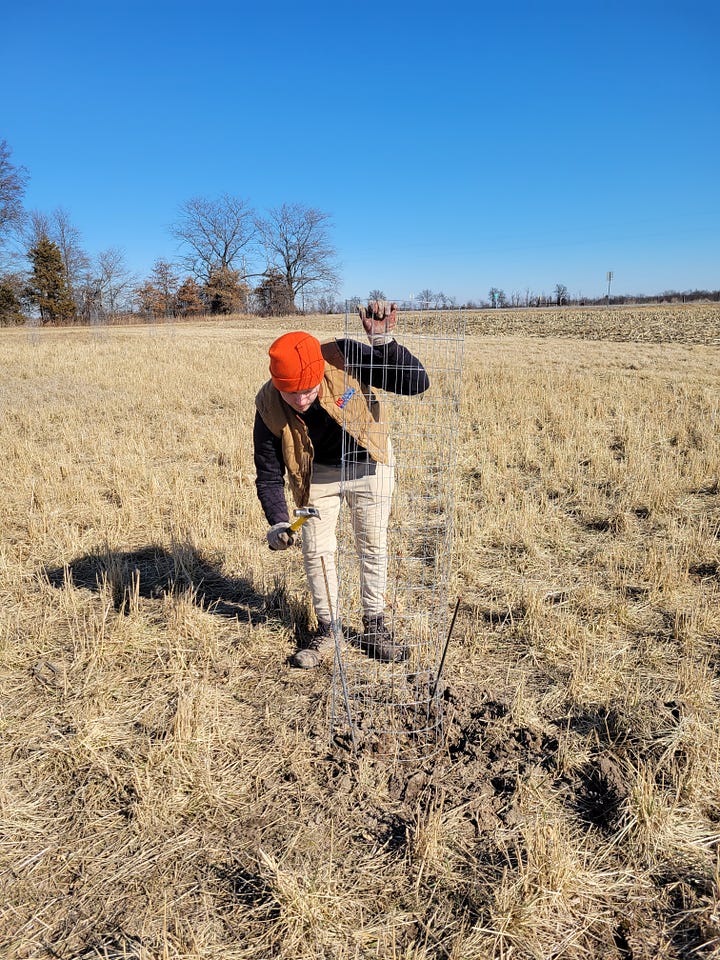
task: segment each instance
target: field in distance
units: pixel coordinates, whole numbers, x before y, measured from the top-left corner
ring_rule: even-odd
[[[0,331],[0,436],[5,466],[0,532],[0,798],[3,820],[0,884],[0,953],[7,958],[172,958],[237,960],[559,958],[711,960],[720,948],[719,844],[720,832],[720,311],[713,305],[585,311],[486,311],[469,316],[458,452],[453,591],[463,599],[446,667],[446,748],[435,760],[395,767],[369,753],[356,759],[327,741],[330,667],[300,673],[286,664],[298,635],[312,623],[298,551],[270,554],[255,493],[251,438],[254,394],[267,375],[267,346],[283,330],[304,324],[321,336],[342,333],[342,317]]]

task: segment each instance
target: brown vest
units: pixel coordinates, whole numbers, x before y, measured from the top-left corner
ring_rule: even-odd
[[[389,451],[386,419],[382,402],[369,387],[363,385],[345,369],[345,358],[334,340],[320,345],[326,366],[318,397],[321,407],[378,462],[388,463]],[[282,451],[294,500],[298,508],[308,505],[314,452],[305,421],[283,399],[271,380],[265,383],[256,396],[256,407],[264,423],[273,434],[281,440]]]

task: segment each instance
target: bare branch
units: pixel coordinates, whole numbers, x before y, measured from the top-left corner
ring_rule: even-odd
[[[234,269],[240,266],[243,280],[247,273],[243,253],[250,253],[256,234],[254,211],[241,199],[225,194],[215,200],[199,197],[188,200],[180,207],[180,219],[170,228],[173,235],[186,249],[179,262],[199,280],[207,282],[213,273]]]
[[[4,240],[7,234],[14,228],[21,225],[25,215],[22,205],[22,201],[28,177],[24,168],[15,166],[10,159],[12,151],[5,140],[0,140],[0,243]]]
[[[330,216],[317,209],[300,204],[284,204],[279,207],[270,210],[267,217],[256,221],[257,229],[266,254],[268,274],[271,270],[282,277],[293,300],[304,288],[320,285],[332,285],[338,282],[338,268],[335,261],[336,251],[329,239],[329,231],[332,225]]]

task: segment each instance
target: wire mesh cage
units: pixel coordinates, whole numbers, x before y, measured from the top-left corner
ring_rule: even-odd
[[[376,386],[360,385],[375,422],[375,445],[386,449],[385,462],[370,463],[365,448],[352,439],[359,434],[351,403],[344,409],[341,477],[342,503],[337,531],[338,585],[337,614],[344,628],[338,637],[333,676],[331,730],[334,740],[346,740],[352,747],[400,761],[432,756],[443,743],[442,683],[439,676],[451,622],[449,597],[455,493],[456,455],[465,326],[463,311],[424,309],[418,302],[398,302],[397,342],[386,350],[371,380]],[[346,307],[345,337],[358,339],[358,315]],[[352,364],[346,367],[346,394],[353,389]]]

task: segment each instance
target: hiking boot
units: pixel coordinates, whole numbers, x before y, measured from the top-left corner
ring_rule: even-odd
[[[335,648],[334,629],[335,625],[340,629],[339,620],[335,624],[319,621],[318,626],[305,646],[297,650],[290,659],[290,664],[296,667],[307,669],[316,668],[326,657],[331,656]]]
[[[363,616],[364,633],[360,645],[364,652],[376,659],[386,662],[401,662],[407,660],[409,656],[408,648],[396,642],[392,631],[387,627],[383,614],[371,616]]]

